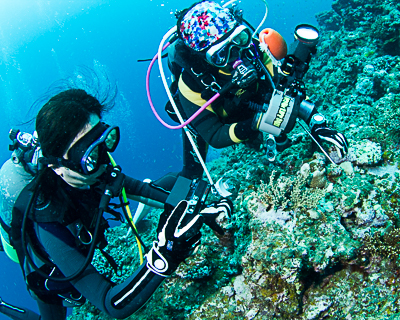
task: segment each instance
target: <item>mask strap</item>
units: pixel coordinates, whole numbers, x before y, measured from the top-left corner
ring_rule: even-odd
[[[40,164],[48,167],[50,165],[52,165],[56,167],[66,167],[72,170],[76,171],[80,170],[79,169],[72,161],[57,157],[51,156],[49,157],[41,157],[39,158],[39,162]]]

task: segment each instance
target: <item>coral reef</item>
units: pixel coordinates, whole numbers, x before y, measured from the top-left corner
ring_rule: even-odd
[[[319,152],[311,153],[311,140],[297,127],[289,136],[296,143],[277,156],[276,162],[270,163],[262,150],[250,149],[243,145],[227,148],[219,158],[207,164],[215,181],[223,177],[231,182],[235,212],[232,218],[220,221],[227,232],[224,237],[219,237],[207,227],[203,228],[202,245],[197,253],[178,268],[177,272],[160,287],[146,306],[129,319],[193,319],[396,319],[400,318],[400,281],[399,258],[400,250],[400,85],[400,5],[398,1],[350,0],[335,0],[331,10],[317,15],[322,38],[305,79],[308,95],[329,121],[330,126],[344,133],[350,142],[349,154],[339,166],[333,165]],[[110,254],[117,258],[126,276],[132,273],[138,265],[136,242],[124,225],[108,232]],[[72,319],[109,319],[89,303],[75,310]],[[145,243],[150,244],[155,236],[154,232],[160,212],[154,209],[142,229]],[[111,276],[110,268],[99,254],[96,265],[106,275]],[[123,279],[114,275],[112,280],[119,281]]]

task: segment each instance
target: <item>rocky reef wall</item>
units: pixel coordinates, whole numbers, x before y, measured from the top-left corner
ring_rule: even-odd
[[[344,133],[350,142],[349,154],[339,166],[332,165],[320,152],[311,153],[311,141],[300,128],[295,128],[290,137],[297,143],[279,155],[274,163],[270,163],[264,153],[241,145],[224,150],[220,158],[208,164],[215,181],[222,176],[235,185],[234,194],[235,213],[231,219],[224,218],[220,221],[228,232],[220,238],[205,226],[201,249],[157,290],[150,302],[131,319],[400,319],[400,219],[399,215],[400,207],[400,35],[400,5],[398,1],[352,0],[335,0],[331,10],[317,16],[322,37],[305,80],[309,98],[327,118],[331,127]],[[135,241],[125,227],[118,227],[108,233],[110,253],[117,257],[126,275],[134,271],[138,264]],[[110,319],[89,304],[75,311],[71,319]],[[145,242],[151,243],[159,212],[153,211],[142,229]],[[106,274],[112,275],[106,262],[98,255],[96,266]],[[113,281],[123,280],[115,275]]]

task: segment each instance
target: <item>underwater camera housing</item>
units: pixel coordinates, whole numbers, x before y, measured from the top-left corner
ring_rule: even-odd
[[[210,185],[203,180],[198,179],[192,180],[179,176],[165,203],[173,207],[172,208],[176,207],[181,200],[186,200],[188,203],[187,214],[197,214],[202,209],[207,197],[210,190]]]
[[[297,117],[307,121],[315,106],[311,101],[306,100],[305,86],[302,80],[309,68],[309,63],[313,54],[315,54],[319,36],[317,28],[307,24],[301,24],[296,27],[294,34],[295,40],[289,47],[288,55],[283,60],[282,64],[279,69],[279,78],[270,100],[264,104],[263,111],[258,113],[255,117],[253,123],[253,128],[273,135],[278,136],[282,133],[287,133],[292,130],[296,122]]]

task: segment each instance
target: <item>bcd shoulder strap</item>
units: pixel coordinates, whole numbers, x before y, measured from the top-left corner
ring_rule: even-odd
[[[201,92],[203,99],[208,100],[220,90],[221,86],[217,83],[218,69],[208,64],[200,53],[194,53],[188,48],[186,46],[180,38],[174,42],[176,43],[170,44],[171,48],[168,53],[168,65],[171,72],[174,75],[175,81],[178,81],[181,74],[186,85],[192,90],[196,92]],[[173,95],[176,92],[172,92]]]

